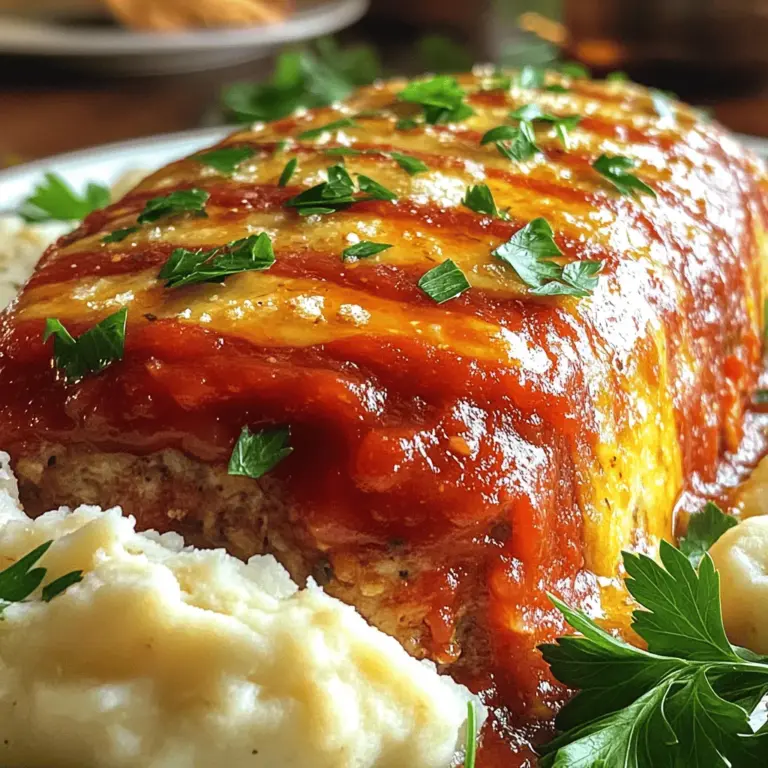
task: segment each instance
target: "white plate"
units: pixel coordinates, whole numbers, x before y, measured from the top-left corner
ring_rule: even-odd
[[[125,142],[108,144],[89,149],[59,155],[0,171],[0,212],[6,212],[16,209],[31,193],[35,185],[46,171],[58,173],[77,190],[82,190],[89,180],[111,185],[127,172],[136,169],[151,171],[214,143],[236,130],[236,125],[172,133]],[[738,136],[739,140],[768,161],[768,139],[746,136]]]
[[[202,70],[262,58],[274,52],[280,46],[329,34],[348,26],[363,16],[368,6],[368,0],[304,0],[296,13],[281,23],[241,29],[214,29],[177,33],[137,32],[116,27],[66,25],[57,22],[0,17],[0,54],[28,55],[54,57],[71,66],[103,74],[153,74]]]

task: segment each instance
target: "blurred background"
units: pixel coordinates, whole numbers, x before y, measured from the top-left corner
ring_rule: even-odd
[[[280,117],[301,105],[312,106],[341,98],[354,87],[388,75],[467,70],[475,62],[493,62],[503,66],[542,65],[559,60],[577,61],[598,77],[619,70],[632,79],[676,94],[711,111],[716,118],[737,132],[768,137],[768,0],[301,0],[0,0],[0,167],[102,143],[229,122]]]

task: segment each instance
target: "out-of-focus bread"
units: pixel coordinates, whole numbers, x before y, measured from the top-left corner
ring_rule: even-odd
[[[105,0],[106,4],[118,19],[127,26],[140,29],[167,31],[213,27],[241,27],[279,22],[292,12],[294,4],[292,0]]]

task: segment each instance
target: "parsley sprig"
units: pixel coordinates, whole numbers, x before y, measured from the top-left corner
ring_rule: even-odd
[[[172,288],[204,283],[220,283],[228,276],[249,271],[264,271],[274,264],[275,258],[270,238],[265,232],[229,243],[222,248],[190,250],[183,248],[175,249],[161,269],[158,277],[166,280],[165,287]]]
[[[7,568],[0,572],[0,616],[5,608],[11,603],[24,601],[34,593],[46,577],[47,572],[45,568],[35,566],[54,542],[50,540],[40,545]],[[78,570],[67,573],[43,587],[42,600],[48,602],[74,584],[82,580],[82,571]]]
[[[244,476],[256,479],[267,473],[286,457],[292,453],[293,449],[289,444],[290,436],[289,427],[266,428],[252,433],[246,425],[242,430],[231,455],[228,467],[228,474]]]
[[[719,595],[719,578],[709,554],[701,553],[699,571],[685,554],[663,540],[660,547],[661,566],[645,555],[623,553],[629,591],[642,608],[633,613],[633,629],[647,644],[647,650],[636,648],[606,632],[584,613],[569,607],[553,596],[549,597],[580,636],[568,636],[540,648],[556,677],[569,686],[582,689],[558,716],[557,725],[564,732],[542,749],[542,768],[680,768],[757,768],[764,765],[768,747],[768,726],[754,735],[749,724],[749,715],[768,690],[768,659],[729,644],[724,630]],[[713,504],[693,535],[698,550],[702,541],[715,541],[721,514]]]
[[[647,194],[655,198],[656,194],[653,189],[630,172],[635,166],[635,162],[630,158],[623,156],[612,156],[603,153],[591,166],[612,184],[621,194],[632,196],[641,193]]]
[[[45,173],[43,181],[36,185],[31,196],[20,207],[19,214],[25,221],[37,223],[48,221],[73,221],[80,220],[93,211],[108,205],[110,201],[110,192],[107,187],[94,183],[88,184],[83,195],[79,196],[61,177],[54,173]]]
[[[398,100],[420,105],[423,109],[424,120],[430,124],[441,124],[461,121],[473,115],[474,111],[464,100],[466,94],[464,90],[454,78],[446,75],[438,75],[430,79],[410,82],[398,95]]]
[[[572,262],[562,266],[551,259],[563,255],[554,239],[552,229],[546,219],[540,217],[531,221],[512,236],[510,240],[495,249],[492,254],[513,268],[522,282],[530,288],[529,293],[540,296],[568,295],[578,297],[584,297],[591,294],[598,282],[598,274],[602,268],[602,262],[588,260]]]
[[[43,338],[45,344],[52,336],[54,340],[53,361],[69,383],[82,379],[85,375],[102,371],[114,361],[123,359],[128,308],[122,308],[76,338],[72,336],[62,323],[57,318],[47,318]]]
[[[347,147],[334,147],[326,150],[324,154],[335,156],[346,156],[377,155],[381,154],[392,159],[404,170],[410,175],[415,175],[429,170],[428,166],[422,161],[415,157],[397,152],[391,151],[372,149],[364,150]]]
[[[361,241],[342,250],[342,261],[347,262],[353,262],[364,258],[368,258],[389,249],[393,247],[391,244],[377,243],[370,241]]]

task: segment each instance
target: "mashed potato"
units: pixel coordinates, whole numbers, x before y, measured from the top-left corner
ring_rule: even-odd
[[[8,604],[0,622],[0,764],[5,768],[224,768],[404,768],[445,768],[459,761],[469,693],[427,664],[410,658],[396,641],[367,625],[355,610],[326,595],[316,585],[300,590],[272,557],[254,557],[247,565],[219,550],[193,550],[174,534],[135,533],[135,521],[115,509],[104,512],[94,507],[55,510],[31,522],[17,506],[15,482],[7,467],[8,456],[0,453],[0,569],[45,541],[56,540],[39,564],[47,569],[46,583],[72,570],[83,569],[85,578],[46,604],[37,593],[30,602]],[[485,710],[477,703],[480,722]]]

